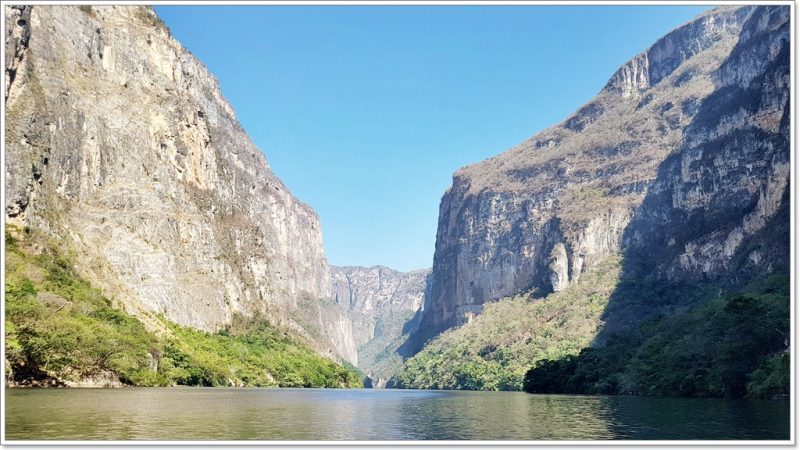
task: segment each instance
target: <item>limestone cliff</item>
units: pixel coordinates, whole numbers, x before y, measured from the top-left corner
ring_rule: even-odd
[[[629,257],[636,255],[642,268],[655,271],[668,279],[704,279],[725,272],[765,272],[788,263],[788,227],[790,156],[789,22],[788,7],[768,8],[754,9],[743,27],[736,46],[714,73],[715,90],[698,105],[692,122],[686,127],[680,147],[661,164],[655,181],[626,231],[626,249]],[[765,242],[759,236],[764,230],[779,226],[787,229]],[[744,250],[743,259],[733,258]]]
[[[184,49],[150,8],[138,6],[36,6],[6,6],[6,132],[5,215],[9,224],[42,229],[72,252],[79,271],[118,305],[133,313],[156,312],[179,324],[212,331],[227,323],[234,313],[261,314],[316,341],[320,350],[354,360],[356,354],[339,328],[344,314],[324,315],[318,300],[330,297],[330,275],[323,249],[319,218],[312,209],[295,198],[270,169],[266,159],[243,130],[215,80],[201,62]]]
[[[650,273],[669,280],[684,277],[712,278],[742,267],[742,258],[749,261],[753,273],[769,271],[770,266],[789,257],[780,244],[752,246],[753,240],[788,204],[789,156],[788,136],[789,88],[789,7],[719,7],[676,29],[621,67],[598,95],[563,122],[541,132],[516,147],[486,161],[460,169],[441,201],[433,269],[422,312],[415,318],[415,332],[403,348],[404,354],[414,354],[432,336],[468,320],[489,302],[530,289],[538,296],[572,285],[608,255],[621,252],[640,253],[650,261]],[[745,256],[736,256],[746,248],[751,248]]]
[[[422,304],[429,269],[420,270],[404,273],[381,266],[365,267],[343,267],[331,266],[331,288],[334,301],[345,309],[352,325],[354,344],[358,350],[358,365],[370,378],[374,387],[383,387],[388,379],[402,363],[402,359],[396,353],[396,349],[402,341],[403,327]]]

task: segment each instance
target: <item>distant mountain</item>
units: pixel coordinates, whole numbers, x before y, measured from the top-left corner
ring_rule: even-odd
[[[403,273],[382,266],[364,267],[343,267],[331,266],[331,289],[334,301],[343,307],[352,324],[354,342],[358,355],[357,366],[367,374],[373,387],[383,387],[387,381],[402,364],[402,358],[395,352],[403,339],[403,326],[421,306],[426,286],[426,279],[431,270],[426,269]]]

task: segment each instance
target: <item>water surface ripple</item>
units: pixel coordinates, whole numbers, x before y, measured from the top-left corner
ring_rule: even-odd
[[[122,389],[6,389],[6,440],[475,440],[493,440],[716,439],[755,439],[784,440],[789,438],[789,402],[710,399],[687,399],[552,395],[532,395],[516,392],[482,392],[378,390],[216,388],[126,388]]]

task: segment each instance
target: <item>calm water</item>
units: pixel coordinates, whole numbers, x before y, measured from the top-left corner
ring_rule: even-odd
[[[13,440],[104,440],[406,440],[461,440],[691,439],[789,439],[789,402],[628,397],[595,397],[482,392],[304,389],[166,388],[126,388],[122,389],[6,389],[6,439]]]

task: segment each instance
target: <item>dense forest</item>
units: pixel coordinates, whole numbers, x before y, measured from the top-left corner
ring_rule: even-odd
[[[789,278],[787,274],[776,274],[754,282],[740,291],[689,309],[676,315],[651,319],[630,331],[618,333],[608,338],[606,345],[583,349],[580,354],[540,361],[525,374],[524,390],[534,393],[620,394],[716,397],[780,398],[788,395],[790,383],[789,326],[790,315]]]

